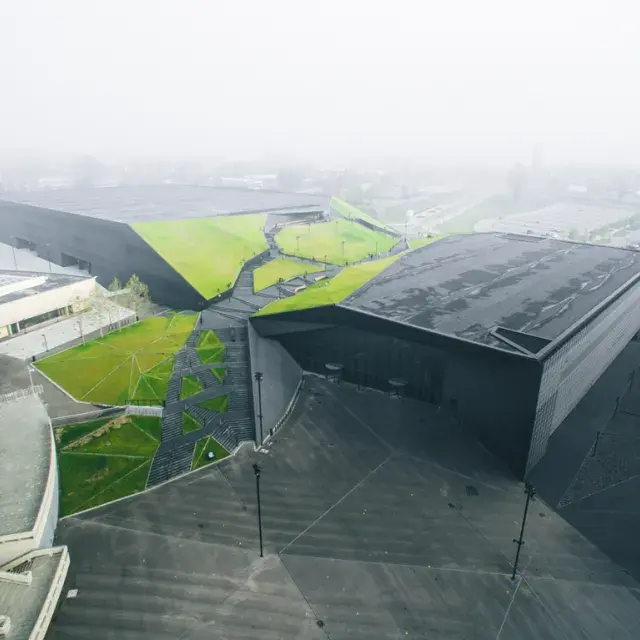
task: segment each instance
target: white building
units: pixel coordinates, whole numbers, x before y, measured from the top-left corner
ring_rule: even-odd
[[[58,516],[58,475],[55,443],[52,427],[45,408],[34,388],[0,396],[0,520],[0,638],[6,637],[12,640],[38,640],[44,638],[61,593],[69,566],[69,555],[66,547],[52,548]]]
[[[0,270],[0,339],[15,335],[49,321],[83,311],[89,304],[89,299],[95,287],[95,279],[88,277],[68,274],[27,272]]]

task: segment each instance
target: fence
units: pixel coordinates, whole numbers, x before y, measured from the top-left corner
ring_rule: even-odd
[[[43,392],[43,385],[33,385],[25,389],[20,389],[0,395],[0,404],[4,404],[32,395],[41,395]]]
[[[104,417],[116,415],[123,413],[123,407],[110,407],[108,408],[100,409],[73,415],[56,417],[51,419],[52,426],[57,427],[80,423],[101,418]]]

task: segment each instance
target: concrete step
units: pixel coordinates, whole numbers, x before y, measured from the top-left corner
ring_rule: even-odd
[[[156,454],[153,460],[147,483],[147,487],[151,487],[166,481],[190,471],[195,443],[188,442],[172,450]]]
[[[164,442],[180,436],[182,435],[182,417],[180,412],[172,414],[164,414],[162,420],[162,441]]]
[[[170,404],[176,402],[180,400],[181,382],[181,376],[177,375],[173,375],[170,379],[167,387],[166,398],[166,404]]]

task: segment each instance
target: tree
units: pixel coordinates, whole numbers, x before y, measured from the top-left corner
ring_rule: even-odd
[[[117,276],[112,280],[112,281],[107,287],[110,292],[115,293],[121,290],[122,286]]]
[[[144,284],[136,274],[132,274],[125,286],[125,305],[132,309],[136,314],[137,317],[143,309],[144,310],[149,306],[149,287],[145,283]]]

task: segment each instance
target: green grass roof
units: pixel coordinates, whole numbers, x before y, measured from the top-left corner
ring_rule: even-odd
[[[306,273],[310,274],[319,272],[324,269],[324,265],[316,265],[294,259],[282,258],[277,258],[259,267],[253,271],[254,287],[254,291],[260,291],[278,282],[280,278],[287,280],[296,276],[300,276]]]
[[[334,278],[321,281],[293,296],[274,301],[259,311],[254,315],[265,315],[340,303],[347,297],[404,254],[400,253],[386,258],[346,267],[339,272]]]
[[[132,224],[131,227],[168,263],[206,299],[210,299],[230,288],[245,262],[255,255],[265,251],[268,246],[262,230],[266,219],[266,213],[245,215],[149,222]]]
[[[330,204],[330,207],[337,213],[343,217],[349,219],[357,219],[365,221],[374,226],[384,230],[390,230],[387,226],[379,220],[354,206],[336,197],[332,197]]]
[[[332,264],[343,265],[365,259],[371,255],[387,252],[397,243],[397,239],[385,233],[372,230],[354,221],[350,221],[343,218],[338,218],[329,222],[301,225],[287,226],[274,237],[282,252],[290,255],[294,255],[321,262],[327,261]]]

